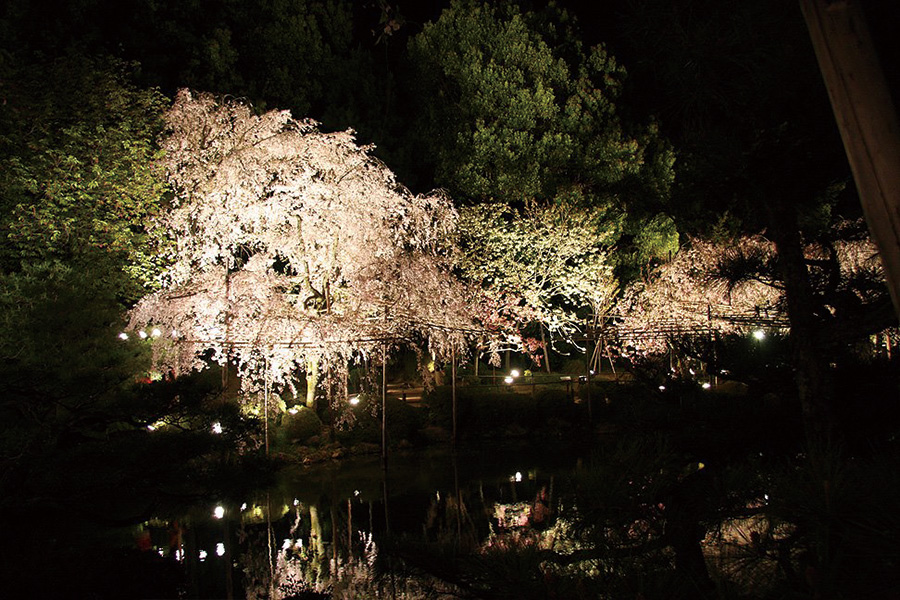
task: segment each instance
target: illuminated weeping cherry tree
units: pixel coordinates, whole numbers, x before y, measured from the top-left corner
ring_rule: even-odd
[[[780,323],[786,328],[784,285],[780,278],[774,244],[763,236],[741,236],[726,245],[695,239],[669,262],[662,265],[652,279],[634,283],[626,289],[618,305],[620,320],[617,327],[624,354],[634,357],[666,353],[671,337],[700,332],[726,334],[743,334],[762,323]],[[823,341],[840,340],[843,345],[848,340],[880,332],[891,326],[890,315],[885,316],[884,277],[875,245],[861,231],[860,222],[842,221],[833,226],[832,239],[826,243],[806,243],[803,256],[810,269],[810,277],[820,306],[816,312],[822,317]]]
[[[467,291],[450,276],[451,238],[457,215],[444,194],[414,196],[397,182],[392,172],[355,143],[352,131],[322,134],[312,121],[294,120],[286,110],[256,115],[248,105],[234,101],[219,103],[210,95],[181,91],[166,116],[165,156],[160,163],[174,192],[173,207],[155,226],[166,231],[173,241],[172,265],[162,290],[143,298],[132,312],[131,327],[157,327],[162,334],[153,345],[160,366],[175,375],[206,367],[210,360],[237,369],[244,391],[293,386],[294,375],[301,370],[307,375],[307,405],[315,409],[315,387],[320,372],[345,373],[348,361],[387,351],[401,339],[423,339],[433,353],[446,356],[462,345],[471,324]]]

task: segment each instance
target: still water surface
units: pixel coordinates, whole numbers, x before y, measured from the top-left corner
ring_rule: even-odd
[[[156,554],[172,568],[180,596],[194,598],[357,598],[364,597],[417,598],[436,595],[450,597],[459,591],[453,584],[432,575],[443,567],[398,575],[398,563],[428,563],[418,552],[478,554],[493,544],[515,544],[552,525],[555,506],[581,462],[576,451],[538,444],[514,443],[407,451],[391,454],[386,470],[377,455],[284,470],[274,488],[248,493],[246,497],[202,503],[176,514],[158,515],[137,529],[134,542],[143,552]]]

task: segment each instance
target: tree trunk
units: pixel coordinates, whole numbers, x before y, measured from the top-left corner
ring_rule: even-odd
[[[545,363],[545,369],[548,374],[551,372],[549,354],[543,325],[539,324],[541,335],[541,339],[544,357]]]
[[[316,396],[316,392],[319,376],[319,358],[317,357],[307,358],[307,364],[306,379],[307,385],[306,402],[306,406],[312,410],[315,411],[317,407]]]
[[[896,313],[900,317],[900,125],[859,1],[799,0],[826,86],[870,231],[879,251]]]
[[[833,424],[830,407],[832,393],[831,376],[826,357],[821,353],[820,326],[814,312],[816,306],[803,253],[802,242],[795,209],[786,198],[777,198],[766,205],[770,226],[768,230],[776,248],[779,268],[783,280],[790,330],[791,349],[798,394],[806,433],[816,437],[827,436],[831,431]]]

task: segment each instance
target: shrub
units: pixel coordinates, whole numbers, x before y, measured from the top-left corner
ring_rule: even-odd
[[[304,406],[300,406],[295,414],[289,412],[284,415],[280,430],[281,437],[289,442],[297,442],[301,443],[320,433],[323,425],[317,414],[309,408]]]
[[[381,444],[381,415],[380,398],[371,397],[360,393],[360,403],[352,409],[355,419],[352,423],[336,430],[336,437],[342,444],[351,445],[362,443]],[[422,425],[422,420],[419,414],[419,409],[413,407],[401,399],[388,397],[386,401],[386,425],[389,444],[393,444],[402,440],[413,441]]]
[[[457,419],[458,433],[463,436],[473,437],[496,436],[509,429],[541,430],[552,417],[555,423],[561,421],[578,422],[577,408],[564,389],[541,389],[533,396],[529,393],[518,393],[506,387],[482,386],[457,388]],[[445,386],[433,390],[425,399],[429,423],[450,430],[452,426],[452,397],[450,388]]]

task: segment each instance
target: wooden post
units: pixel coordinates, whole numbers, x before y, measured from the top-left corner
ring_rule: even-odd
[[[589,423],[593,424],[592,404],[591,393],[591,364],[593,356],[593,352],[591,344],[592,332],[590,329],[588,332],[585,351],[586,351],[586,401],[588,409]]]
[[[456,352],[455,345],[451,347],[451,382],[452,404],[452,440],[455,445],[457,439],[457,405],[456,382]]]
[[[800,4],[846,151],[870,232],[879,251],[895,310],[900,317],[900,126],[885,78],[877,57],[860,2],[856,0],[800,0]]]
[[[386,362],[387,346],[383,345],[382,366],[382,419],[381,426],[382,448],[382,459],[385,464],[387,460],[386,429]]]

